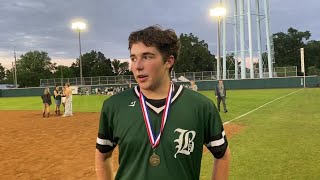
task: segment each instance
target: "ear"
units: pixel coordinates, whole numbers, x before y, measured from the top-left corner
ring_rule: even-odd
[[[169,69],[174,65],[175,59],[173,55],[172,55],[168,57],[165,63],[165,66]]]

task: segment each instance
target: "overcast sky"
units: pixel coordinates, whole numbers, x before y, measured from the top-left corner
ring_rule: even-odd
[[[55,63],[69,65],[79,56],[78,37],[76,32],[72,31],[71,26],[72,19],[81,18],[86,20],[88,24],[88,28],[86,32],[81,33],[82,47],[83,53],[93,50],[101,51],[108,58],[126,59],[130,56],[127,47],[127,40],[128,36],[132,31],[146,27],[150,25],[158,24],[165,28],[171,28],[175,30],[179,36],[180,33],[192,33],[208,43],[210,51],[215,55],[216,49],[216,37],[217,31],[216,20],[209,16],[209,9],[215,7],[217,0],[200,0],[202,1],[191,0],[89,0],[0,0],[0,63],[7,68],[10,67],[13,60],[13,49],[15,48],[18,56],[32,50],[42,50],[47,52]],[[291,0],[270,0],[271,28],[271,33],[280,32],[286,32],[289,27],[293,27],[301,31],[309,30],[312,34],[311,39],[320,40],[320,29],[319,16],[320,1],[316,0],[307,0],[303,1]],[[252,12],[254,12],[254,2],[252,5]],[[230,3],[234,0],[226,0]]]

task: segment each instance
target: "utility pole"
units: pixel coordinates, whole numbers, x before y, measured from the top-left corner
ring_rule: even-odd
[[[12,72],[13,80],[13,84],[15,84],[15,79],[14,66],[14,62],[12,62]]]
[[[15,69],[14,67],[15,79],[15,88],[18,88],[17,81],[17,67],[16,60],[16,56],[15,47],[14,49],[14,54],[15,64],[14,62],[15,66],[14,64]]]

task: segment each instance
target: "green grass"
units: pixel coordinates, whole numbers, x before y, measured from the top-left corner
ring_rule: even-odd
[[[229,113],[221,113],[221,117],[224,122],[235,118],[243,114],[260,106],[277,98],[295,91],[299,89],[270,89],[264,90],[258,89],[260,90],[239,90],[227,91],[227,97],[226,101],[228,110],[229,110]],[[213,92],[214,91],[202,91],[204,92],[200,92],[212,100],[216,103],[216,98]],[[221,110],[222,108],[223,107],[221,102]]]
[[[0,101],[0,110],[42,110],[42,106],[43,106],[41,97],[37,97],[27,97],[5,98],[1,98]],[[108,96],[102,96],[93,95],[89,96],[73,96],[73,111],[76,112],[99,112],[101,109],[104,100],[108,98]],[[51,105],[51,110],[54,110],[54,101],[52,107]]]
[[[232,137],[229,141],[232,154],[232,159],[230,179],[239,180],[246,179],[263,180],[276,179],[313,180],[320,179],[320,159],[319,157],[320,149],[320,89],[306,89],[274,102],[250,114],[233,122],[247,126],[240,133]],[[242,99],[242,101],[234,102],[234,99],[230,93],[230,107],[234,103],[238,103],[238,107],[246,112],[261,104],[262,100],[271,101],[265,95],[269,94],[274,97],[278,97],[282,96],[281,92],[285,94],[288,93],[283,90],[265,90],[261,95],[249,93],[255,91],[246,91],[246,97],[252,96],[253,99]],[[204,155],[202,166],[202,179],[209,179],[210,177],[213,160],[210,153]],[[245,104],[249,106],[246,110],[244,106]],[[234,114],[231,110],[229,114]],[[259,98],[259,103],[256,102]]]
[[[240,180],[245,179],[261,180],[278,179],[312,180],[320,179],[320,160],[319,156],[320,150],[320,89],[305,89],[289,96],[285,97],[232,122],[246,126],[241,132],[228,139],[232,154],[231,170],[229,179]],[[222,120],[226,122],[277,98],[298,90],[299,89],[267,89],[265,90],[231,90],[227,92],[227,99],[228,113],[221,113]],[[19,98],[0,98],[0,110],[41,110],[42,104],[40,97],[23,97]],[[73,110],[79,112],[99,112],[103,101],[108,97],[104,96],[93,96],[73,96]],[[213,159],[211,153],[205,153],[203,157],[201,173],[201,179],[205,180],[210,179],[212,170]],[[216,102],[214,95],[212,91],[203,91],[202,93],[211,99]]]

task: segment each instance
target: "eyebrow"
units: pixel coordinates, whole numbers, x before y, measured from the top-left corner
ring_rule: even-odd
[[[157,55],[155,53],[149,52],[145,52],[141,54],[144,56],[147,55]],[[130,57],[130,58],[135,57],[137,56],[135,54],[131,54]]]

